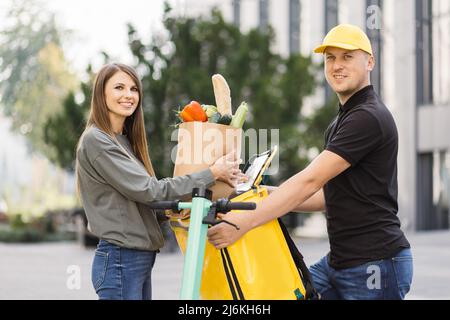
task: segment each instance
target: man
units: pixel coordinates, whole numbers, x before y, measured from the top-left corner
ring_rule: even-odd
[[[339,113],[325,133],[325,150],[304,169],[286,181],[274,191],[252,212],[229,213],[220,217],[239,226],[239,230],[227,224],[220,224],[208,229],[208,239],[217,248],[223,248],[235,242],[248,231],[292,211],[326,211],[327,225],[331,252],[310,268],[315,287],[324,299],[403,299],[409,290],[412,280],[412,256],[409,243],[400,228],[400,222],[397,216],[397,162],[398,139],[396,126],[392,116],[370,84],[370,74],[375,64],[369,39],[360,28],[350,25],[339,25],[331,30],[324,39],[323,44],[315,49],[315,53],[323,53],[325,61],[324,68],[327,81],[339,98]]]

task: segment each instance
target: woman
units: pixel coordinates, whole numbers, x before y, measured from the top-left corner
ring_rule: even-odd
[[[100,238],[93,262],[92,273],[93,286],[100,299],[151,299],[151,272],[157,251],[163,246],[163,238],[155,212],[145,205],[153,201],[179,199],[190,194],[193,188],[199,186],[211,186],[217,179],[234,185],[235,180],[241,177],[237,160],[231,154],[221,158],[208,169],[185,176],[157,180],[149,156],[144,125],[142,102],[142,86],[135,71],[128,66],[117,63],[104,65],[97,75],[94,84],[90,113],[86,128],[79,141],[77,151],[77,183],[91,232]]]

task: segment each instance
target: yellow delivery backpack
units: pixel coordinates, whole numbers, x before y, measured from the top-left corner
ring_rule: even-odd
[[[316,298],[317,294],[313,287],[310,275],[301,255],[280,219],[276,219],[250,231],[235,243],[226,248],[218,250],[208,242],[206,244],[200,292],[201,299],[212,300],[236,300],[253,299],[263,300],[270,299],[295,300]],[[262,174],[269,164],[271,157],[261,171],[250,190],[235,197],[230,201],[241,202],[253,202],[258,203],[268,196],[267,189],[259,186]],[[184,254],[186,250],[189,222],[189,215],[170,218],[170,224],[181,250]]]

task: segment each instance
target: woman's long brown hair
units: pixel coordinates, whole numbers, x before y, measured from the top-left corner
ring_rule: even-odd
[[[91,102],[90,113],[87,121],[86,128],[80,138],[77,147],[77,151],[81,143],[84,135],[84,132],[92,126],[95,126],[109,135],[116,140],[110,121],[106,102],[105,91],[105,87],[108,80],[117,72],[122,71],[129,75],[136,85],[139,93],[139,102],[138,106],[133,114],[125,119],[124,128],[133,150],[136,156],[144,166],[146,170],[151,176],[156,176],[149,155],[144,123],[144,118],[142,104],[143,95],[141,82],[135,70],[129,66],[119,63],[111,63],[102,67],[96,76],[94,82]],[[77,189],[78,187],[78,173],[77,176]]]

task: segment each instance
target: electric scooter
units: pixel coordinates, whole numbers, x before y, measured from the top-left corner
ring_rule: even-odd
[[[180,298],[182,300],[198,300],[200,297],[200,289],[207,233],[208,226],[223,223],[229,224],[239,230],[240,227],[225,220],[217,219],[217,213],[226,213],[232,210],[254,210],[257,204],[253,202],[232,202],[227,199],[222,199],[212,202],[212,194],[211,190],[204,188],[194,188],[192,194],[192,202],[170,201],[155,201],[150,204],[151,209],[170,210],[177,213],[184,209],[191,209],[186,252],[184,260]]]

